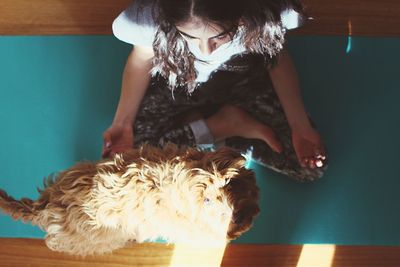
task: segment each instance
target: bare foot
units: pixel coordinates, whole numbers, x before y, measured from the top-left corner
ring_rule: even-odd
[[[260,139],[267,143],[275,152],[282,153],[282,147],[273,130],[268,126],[256,120],[246,112],[238,107],[230,105],[224,105],[217,113],[205,120],[215,139],[217,141],[230,137],[237,136],[248,138]]]

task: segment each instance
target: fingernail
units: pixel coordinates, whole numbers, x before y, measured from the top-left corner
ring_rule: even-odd
[[[317,167],[322,167],[323,166],[323,162],[321,160],[317,160],[315,163]]]
[[[105,144],[106,148],[110,148],[111,146],[111,142],[108,142]]]

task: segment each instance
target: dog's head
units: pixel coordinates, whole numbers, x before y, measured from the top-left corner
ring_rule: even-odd
[[[140,155],[144,161],[138,169],[142,175],[149,177],[140,183],[146,193],[142,195],[147,199],[144,203],[148,212],[146,216],[149,220],[157,222],[157,227],[163,227],[162,231],[167,236],[178,236],[181,240],[186,238],[196,242],[200,240],[209,240],[206,242],[231,240],[236,238],[251,227],[254,219],[259,212],[258,199],[258,191],[254,173],[244,167],[246,162],[244,156],[230,148],[221,148],[212,152],[206,152],[191,148],[179,148],[171,143],[161,150],[148,147],[142,149]],[[153,206],[156,210],[157,218],[150,219],[150,213]],[[181,230],[177,233],[177,228]]]
[[[252,171],[245,168],[246,159],[233,149],[224,147],[214,152],[205,153],[193,151],[191,157],[184,159],[189,163],[191,159],[202,174],[209,177],[206,179],[200,179],[197,185],[198,190],[194,190],[191,192],[197,192],[202,209],[203,217],[209,219],[209,225],[219,222],[226,227],[226,239],[231,240],[237,238],[243,233],[249,230],[260,210],[258,205],[259,193],[254,173]]]

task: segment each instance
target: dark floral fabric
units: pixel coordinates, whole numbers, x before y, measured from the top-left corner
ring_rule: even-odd
[[[172,92],[166,87],[166,81],[159,77],[152,78],[150,86],[145,95],[138,112],[134,127],[135,139],[135,145],[145,142],[155,145],[162,146],[167,142],[172,142],[179,145],[196,146],[195,139],[190,127],[182,123],[182,118],[193,110],[200,111],[205,118],[211,116],[222,106],[228,104],[236,105],[246,111],[258,120],[272,127],[284,147],[283,153],[279,154],[273,151],[267,144],[260,140],[237,137],[225,139],[225,145],[246,153],[251,153],[253,160],[262,165],[293,178],[300,182],[312,181],[321,177],[327,167],[312,169],[304,168],[299,165],[291,140],[291,131],[279,100],[272,85],[268,72],[268,63],[261,55],[243,54],[234,57],[225,63],[211,75],[208,81],[199,85],[191,95],[187,94],[185,88],[177,88]]]

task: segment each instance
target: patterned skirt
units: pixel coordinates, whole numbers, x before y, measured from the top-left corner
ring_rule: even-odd
[[[283,146],[283,150],[281,154],[274,152],[265,142],[255,139],[247,139],[240,137],[226,138],[224,145],[237,149],[243,154],[251,154],[252,160],[262,165],[284,174],[300,182],[306,182],[315,180],[321,177],[327,167],[313,169],[301,167],[299,163],[291,141],[291,131],[278,97],[274,89],[267,70],[268,64],[262,56],[258,55],[247,54],[237,56],[222,65],[218,70],[214,71],[207,82],[200,84],[196,90],[189,96],[184,88],[176,88],[173,92],[169,89],[165,80],[160,77],[152,78],[150,85],[143,99],[134,124],[135,147],[144,142],[155,145],[162,146],[167,142],[172,142],[176,144],[195,147],[196,143],[194,135],[188,124],[182,124],[182,119],[192,111],[200,111],[204,118],[211,116],[221,107],[228,104],[237,106],[244,110],[256,119],[272,128]]]

